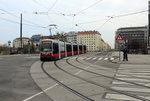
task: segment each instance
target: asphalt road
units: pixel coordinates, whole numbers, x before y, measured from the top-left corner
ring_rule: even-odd
[[[36,84],[32,78],[30,74],[30,68],[33,63],[38,60],[39,60],[39,56],[31,55],[18,55],[14,56],[0,56],[0,101],[29,101],[26,99],[33,95],[38,93],[42,91],[41,90]],[[39,94],[41,95],[37,97],[32,99],[32,101],[42,101],[40,100],[46,101],[50,101],[49,97],[44,93],[43,94]]]

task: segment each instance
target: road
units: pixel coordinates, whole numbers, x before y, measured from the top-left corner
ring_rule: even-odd
[[[150,67],[149,61],[143,60],[149,58],[149,56],[141,55],[130,55],[130,60],[127,62],[112,62],[119,59],[116,57],[118,56],[112,55],[112,52],[104,52],[100,53],[90,53],[68,57],[57,61],[51,61],[43,62],[39,61],[39,57],[37,56],[24,55],[0,57],[0,77],[1,75],[0,83],[1,81],[0,90],[0,98],[4,101],[150,101],[150,81],[149,77]]]
[[[30,68],[33,63],[38,60],[39,60],[39,56],[25,55],[16,55],[12,56],[0,56],[0,101],[22,101],[27,98],[41,91],[41,90],[36,84],[33,80],[30,74]],[[37,101],[38,98],[39,101],[41,100],[46,101],[50,100],[48,96],[43,93],[38,97],[35,98],[37,99],[33,99],[33,101]]]

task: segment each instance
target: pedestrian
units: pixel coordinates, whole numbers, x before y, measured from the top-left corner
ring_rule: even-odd
[[[123,50],[123,62],[124,60],[128,61],[128,49],[125,47]]]

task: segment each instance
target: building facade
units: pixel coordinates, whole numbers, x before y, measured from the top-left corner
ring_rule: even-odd
[[[77,35],[77,43],[86,45],[87,46],[87,50],[92,52],[95,51],[108,51],[108,46],[110,46],[103,41],[105,40],[102,40],[101,35],[98,31],[84,31],[82,32],[78,32]]]
[[[36,34],[38,35],[32,35],[30,42],[30,43],[33,49],[34,46],[34,52],[38,53],[39,51],[40,53],[40,44],[41,34]]]
[[[129,53],[145,53],[143,54],[147,53],[147,49],[148,37],[148,27],[146,26],[142,26],[144,27],[133,27],[119,28],[116,32],[116,37],[117,37],[119,33],[123,38],[124,39],[123,41],[119,41],[115,40],[115,49],[118,50],[120,49],[118,48],[123,49],[125,47],[127,47],[129,51]]]
[[[65,34],[67,42],[77,43],[77,33],[75,32],[69,32]]]
[[[21,43],[20,38],[17,38],[13,40],[13,48],[17,48],[15,49],[21,48]],[[29,44],[30,39],[27,37],[22,37],[22,47]]]

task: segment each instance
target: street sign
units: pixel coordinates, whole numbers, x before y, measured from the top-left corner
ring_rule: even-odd
[[[116,40],[125,40],[123,39],[121,34],[117,34],[119,35],[116,37]]]
[[[11,42],[12,41],[8,41],[9,45]]]

